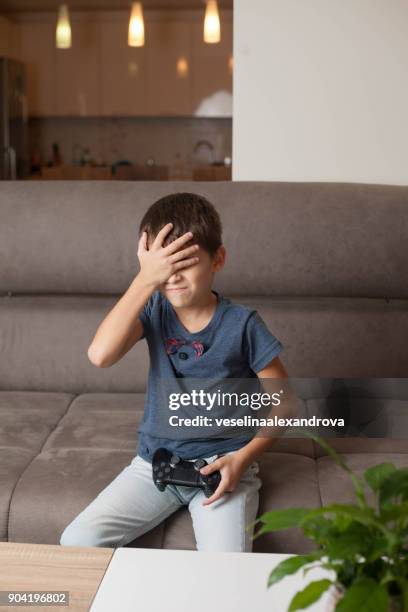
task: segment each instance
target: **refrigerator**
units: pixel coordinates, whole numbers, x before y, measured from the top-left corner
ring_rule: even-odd
[[[20,62],[6,58],[0,58],[0,148],[1,152],[0,159],[0,180],[12,180],[23,179],[28,176],[30,168],[28,146],[28,121],[27,98],[27,79],[25,66]]]

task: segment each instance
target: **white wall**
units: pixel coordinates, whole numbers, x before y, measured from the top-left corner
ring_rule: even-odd
[[[408,184],[408,0],[234,0],[233,180],[331,181],[394,184]]]

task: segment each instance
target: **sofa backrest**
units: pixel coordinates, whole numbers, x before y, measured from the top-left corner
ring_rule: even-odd
[[[352,184],[314,183],[227,182],[223,183],[26,181],[0,183],[0,339],[1,345],[0,388],[77,391],[144,391],[147,369],[146,343],[140,343],[112,368],[97,369],[88,362],[86,351],[98,325],[138,272],[137,254],[138,225],[147,207],[166,193],[183,191],[201,193],[217,206],[223,223],[228,265],[217,277],[215,288],[229,297],[256,308],[285,347],[282,357],[290,375],[298,377],[406,377],[408,360],[408,282],[408,187]]]

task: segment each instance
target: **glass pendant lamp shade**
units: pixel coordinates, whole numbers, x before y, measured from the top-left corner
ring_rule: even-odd
[[[58,12],[58,17],[56,31],[56,44],[57,48],[64,49],[70,48],[72,43],[71,36],[71,27],[70,23],[69,10],[67,5],[63,4],[64,5],[60,5]]]
[[[221,39],[220,22],[217,1],[215,0],[207,0],[204,22],[204,42],[211,44],[219,43]]]
[[[144,30],[144,24],[142,4],[141,2],[133,2],[132,5],[131,14],[129,22],[128,37],[128,45],[132,47],[139,47],[144,46],[145,41]]]

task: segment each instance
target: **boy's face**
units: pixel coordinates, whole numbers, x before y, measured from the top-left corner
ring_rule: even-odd
[[[175,273],[164,283],[159,288],[161,292],[170,302],[174,307],[185,307],[192,306],[200,302],[201,299],[205,299],[211,291],[214,275],[218,271],[222,268],[225,262],[225,248],[221,245],[213,257],[201,247],[193,255],[199,257],[199,261],[196,263]]]

